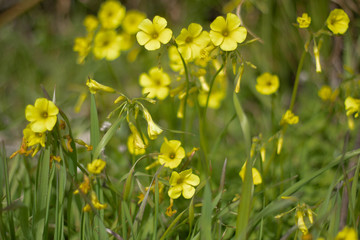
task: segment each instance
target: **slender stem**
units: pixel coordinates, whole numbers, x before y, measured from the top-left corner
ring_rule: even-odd
[[[303,50],[298,66],[296,74],[294,86],[292,94],[291,102],[290,105],[289,109],[291,112],[293,108],[295,103],[298,87],[299,84],[300,74],[303,67],[304,60],[306,55],[306,51],[304,50]]]
[[[184,68],[185,72],[186,86],[186,95],[185,95],[183,104],[184,104],[183,109],[183,113],[182,130],[184,132],[186,132],[186,124],[187,106],[187,102],[190,86],[189,74],[188,70],[187,65],[183,57],[180,52],[178,52],[181,58]],[[186,135],[183,135],[183,142],[184,140],[184,136]]]

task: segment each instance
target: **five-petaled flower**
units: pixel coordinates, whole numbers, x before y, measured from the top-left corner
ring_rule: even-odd
[[[120,26],[121,22],[123,19],[125,15],[125,7],[121,5],[121,3],[117,1],[112,0],[108,0],[110,1],[107,1],[102,4],[98,14],[98,17],[103,28],[108,29],[114,29]]]
[[[257,78],[256,90],[260,93],[264,95],[270,95],[276,92],[279,87],[279,79],[277,75],[273,75],[267,72],[265,73],[264,73]]]
[[[297,21],[299,24],[299,28],[308,28],[311,22],[311,17],[309,17],[307,13],[303,13],[301,17],[297,17]]]
[[[181,147],[181,142],[177,140],[170,140],[170,141],[165,138],[164,137],[164,142],[161,147],[160,150],[160,154],[158,157],[159,162],[161,165],[165,164],[164,166],[172,169],[178,167],[185,155],[185,151],[183,147]]]
[[[195,186],[199,185],[200,181],[200,179],[197,175],[193,174],[192,173],[192,169],[189,169],[178,173],[175,171],[172,172],[169,182],[170,184],[170,189],[168,190],[168,194],[170,198],[175,199],[179,198],[181,194],[182,194],[184,198],[189,199],[194,195],[195,191]]]
[[[106,31],[101,31],[97,33],[94,39],[93,53],[96,59],[102,59],[104,58],[109,61],[114,60],[120,56],[122,37],[115,32],[117,31],[111,30],[104,30]]]
[[[150,69],[149,74],[143,73],[140,75],[140,79],[139,80],[140,84],[143,88],[142,93],[144,94],[148,93],[147,97],[152,98],[156,97],[157,98],[161,100],[165,99],[168,96],[169,92],[169,86],[171,82],[169,75],[157,67],[153,67],[155,68]]]
[[[176,38],[176,42],[178,45],[179,52],[181,53],[185,60],[191,60],[199,56],[200,56],[200,52],[202,48],[206,47],[210,41],[209,35],[207,31],[202,31],[202,26],[198,24],[194,23],[191,23],[188,28],[188,29],[183,28],[181,31],[180,35]]]
[[[27,146],[33,146],[39,144],[43,147],[45,147],[46,134],[43,132],[35,132],[32,130],[31,129],[31,123],[27,125],[27,126],[23,131],[24,138],[26,139]]]
[[[122,26],[125,32],[129,34],[133,34],[137,33],[139,29],[138,28],[139,25],[146,17],[145,13],[135,10],[129,10],[131,11],[127,11],[124,19],[122,23]]]
[[[88,171],[93,174],[100,174],[103,169],[105,168],[106,164],[106,162],[101,159],[97,159],[93,160],[91,163],[90,162],[87,166]]]
[[[32,105],[28,105],[25,110],[25,115],[27,120],[31,122],[31,123],[30,127],[33,132],[45,132],[46,130],[51,131],[55,125],[57,120],[57,115],[59,112],[59,110],[53,102],[45,98],[38,98],[35,102],[34,106]]]
[[[160,43],[165,44],[167,44],[170,40],[172,36],[172,31],[168,28],[166,28],[167,23],[166,19],[159,16],[154,16],[152,23],[150,19],[145,19],[140,23],[138,27],[141,30],[137,33],[136,37],[139,44],[143,46],[148,50],[150,51],[154,50],[159,49],[161,45]]]
[[[245,27],[240,26],[241,20],[235,14],[227,13],[226,20],[221,16],[217,17],[210,25],[211,30],[210,31],[210,38],[215,46],[220,46],[221,49],[225,51],[232,51],[236,49],[238,43],[242,43],[246,39],[247,31]]]
[[[335,9],[331,11],[326,21],[327,27],[335,34],[343,34],[347,31],[350,20],[348,16],[343,9]]]
[[[335,240],[356,240],[358,239],[357,234],[355,230],[356,229],[351,228],[347,226],[345,226],[337,235],[335,238]]]

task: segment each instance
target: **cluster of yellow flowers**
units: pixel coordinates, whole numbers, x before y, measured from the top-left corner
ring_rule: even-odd
[[[26,119],[30,122],[23,131],[23,139],[22,144],[19,150],[12,154],[10,158],[12,158],[17,154],[29,155],[30,153],[33,156],[39,151],[40,147],[45,147],[46,135],[46,131],[52,131],[57,121],[57,117],[59,110],[53,102],[45,98],[38,98],[33,105],[28,105],[25,110],[25,115]],[[30,150],[26,149],[31,146]]]
[[[79,37],[75,39],[73,50],[78,53],[78,63],[84,63],[86,57],[87,57],[91,51],[96,59],[105,59],[110,61],[114,60],[120,56],[121,51],[125,51],[131,49],[135,42],[135,35],[137,32],[139,23],[147,16],[143,13],[135,10],[126,11],[125,7],[119,2],[114,0],[110,0],[103,3],[101,6],[97,17],[93,15],[88,15],[85,19],[83,23],[87,31],[87,35],[84,37]]]

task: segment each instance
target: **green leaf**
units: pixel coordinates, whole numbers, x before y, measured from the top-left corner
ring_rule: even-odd
[[[211,225],[212,217],[212,212],[213,208],[212,203],[212,197],[209,182],[207,182],[205,186],[205,188],[203,196],[203,201],[202,212],[200,220],[200,225],[201,239],[204,240],[211,240],[212,238],[212,229]]]

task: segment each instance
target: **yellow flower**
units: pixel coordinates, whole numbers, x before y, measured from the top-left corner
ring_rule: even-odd
[[[311,17],[309,17],[307,13],[303,13],[301,17],[297,17],[297,21],[299,24],[299,28],[308,28],[309,24],[310,26],[311,21]]]
[[[144,108],[143,110],[144,116],[148,124],[148,126],[147,130],[149,138],[152,140],[156,139],[158,135],[160,135],[163,131],[152,119],[152,118],[149,112]]]
[[[105,209],[107,206],[106,202],[105,204],[101,204],[98,199],[95,192],[91,192],[91,202],[94,208],[101,210],[99,209]],[[83,209],[84,212],[88,212],[91,211],[91,206],[88,204],[86,204]]]
[[[45,147],[46,134],[42,132],[35,132],[31,130],[31,123],[27,125],[27,126],[23,131],[24,139],[25,137],[27,146],[33,146],[37,144],[39,144],[43,147]]]
[[[32,105],[28,105],[25,110],[26,119],[31,122],[31,126],[30,127],[32,131],[37,132],[45,132],[46,130],[51,131],[55,125],[57,120],[57,115],[59,112],[59,110],[53,102],[48,100],[45,98],[38,98],[35,102],[34,106]]]
[[[100,8],[98,15],[100,22],[103,28],[108,29],[114,29],[120,26],[121,22],[123,19],[125,15],[125,7],[121,5],[121,3],[117,1],[110,0],[103,3]]]
[[[218,109],[221,105],[222,100],[226,97],[227,85],[227,81],[225,73],[222,70],[215,79],[209,100],[208,107],[214,109]],[[204,88],[199,92],[198,97],[199,105],[203,107],[205,107],[208,95],[208,89],[206,92]]]
[[[245,40],[247,35],[247,31],[245,27],[240,27],[241,21],[235,14],[227,13],[226,21],[222,16],[217,17],[210,25],[211,30],[210,33],[210,38],[212,42],[213,42],[215,46],[220,46],[221,49],[225,51],[234,51],[237,47],[237,43],[241,43]]]
[[[264,95],[270,95],[274,93],[278,90],[279,86],[279,79],[277,75],[273,75],[267,72],[265,73],[264,73],[257,78],[256,90],[260,93]]]
[[[280,125],[288,124],[291,125],[297,124],[299,120],[299,117],[294,114],[291,110],[287,110],[283,116],[282,117],[281,122],[280,120]]]
[[[177,167],[185,156],[185,152],[184,148],[181,147],[181,142],[177,140],[172,140],[168,141],[165,137],[164,142],[161,147],[160,150],[160,154],[158,157],[158,159],[161,165],[166,164],[163,166],[173,169]]]
[[[132,131],[133,139],[133,146],[137,149],[145,149],[147,146],[147,140],[145,137],[144,142],[140,134],[135,125],[131,122],[128,123],[131,133]]]
[[[146,49],[150,51],[155,50],[160,48],[160,43],[165,44],[167,44],[170,40],[172,36],[172,31],[168,28],[166,28],[167,23],[166,19],[159,16],[155,16],[152,23],[150,19],[144,19],[140,24],[138,27],[140,30],[137,34],[136,36],[137,40],[140,45],[145,47]]]
[[[92,94],[96,94],[98,91],[102,91],[112,93],[116,92],[115,91],[113,88],[103,85],[94,80],[90,78],[88,78],[86,84],[87,85],[89,89]]]
[[[135,10],[130,10],[128,11],[127,11],[123,21],[122,24],[122,26],[125,32],[129,34],[134,34],[138,32],[139,31],[138,27],[139,25],[146,17],[145,13]]]
[[[316,72],[319,73],[322,71],[321,68],[320,56],[319,49],[317,46],[316,42],[314,42],[314,45],[313,50],[315,59],[316,67]]]
[[[343,34],[347,31],[350,20],[347,14],[341,9],[335,9],[331,11],[326,21],[326,23],[329,29],[335,34]]]
[[[145,149],[143,148],[136,148],[134,144],[134,138],[133,134],[130,134],[128,138],[127,143],[128,150],[130,153],[131,154],[136,155],[140,155],[145,154]]]
[[[184,198],[189,199],[194,195],[195,191],[194,185],[195,186],[199,185],[200,181],[200,179],[197,175],[193,174],[192,173],[192,169],[189,169],[178,173],[175,171],[172,172],[169,182],[170,184],[170,189],[168,190],[168,194],[171,199],[175,199],[179,198],[181,194],[182,194]]]
[[[91,40],[87,37],[76,37],[74,41],[73,51],[78,53],[77,63],[80,64],[84,63],[85,58],[87,57],[91,49],[90,43],[91,45]]]
[[[210,41],[209,35],[207,31],[202,31],[202,29],[201,25],[195,23],[191,23],[188,28],[188,29],[183,28],[181,31],[180,35],[176,38],[176,42],[178,46],[179,51],[182,55],[185,60],[191,60],[199,56],[200,54],[201,49],[208,45]]]
[[[120,34],[119,35],[121,39],[121,43],[120,50],[125,51],[130,49],[133,45],[135,41],[134,37],[131,35],[125,32],[124,32]]]
[[[304,219],[305,215],[304,210],[303,212],[300,208],[296,210],[296,216],[295,214],[296,224],[302,233],[305,235],[308,233],[308,229],[305,223]]]
[[[149,93],[147,97],[152,98],[156,97],[157,98],[161,100],[165,99],[168,96],[169,92],[169,86],[171,82],[169,75],[157,67],[153,67],[155,68],[150,69],[149,74],[143,73],[140,75],[140,79],[139,80],[140,84],[143,88],[142,93],[144,94]]]
[[[89,32],[93,32],[97,27],[99,23],[98,19],[93,15],[87,15],[84,20],[83,23],[83,25],[87,28],[85,29]]]
[[[91,189],[90,184],[90,180],[85,174],[84,176],[84,181],[79,185],[78,189],[74,191],[74,194],[78,194],[79,193],[79,189],[83,194],[87,194],[90,189]]]
[[[323,101],[327,101],[331,99],[332,94],[332,90],[330,86],[326,85],[324,85],[324,87],[323,85],[319,91],[318,90],[318,95]]]
[[[351,97],[347,97],[345,100],[345,110],[347,111],[346,114],[348,116],[350,116],[355,113],[355,117],[356,119],[359,115],[360,107],[360,99],[356,99]]]
[[[108,60],[114,60],[120,56],[121,45],[122,39],[114,30],[107,30],[105,31],[101,31],[96,34],[94,41],[94,45],[93,50],[94,56],[98,59],[102,59],[104,58]]]
[[[358,239],[357,234],[355,230],[355,229],[347,227],[346,225],[337,235],[335,239],[336,240],[356,240]]]
[[[88,171],[93,174],[100,174],[103,169],[105,168],[106,164],[106,162],[101,159],[97,159],[93,160],[91,163],[90,162],[87,166]]]
[[[253,181],[254,185],[258,185],[262,183],[262,179],[261,175],[257,169],[256,168],[252,168],[252,173]],[[245,180],[246,164],[247,162],[245,162],[241,169],[240,173],[239,171],[239,175],[241,178],[243,182]]]
[[[181,57],[179,53],[177,48],[174,46],[170,46],[168,50],[168,53],[170,62],[169,64],[172,70],[176,72],[179,72],[179,74],[183,74],[184,72],[184,66],[182,62]]]

